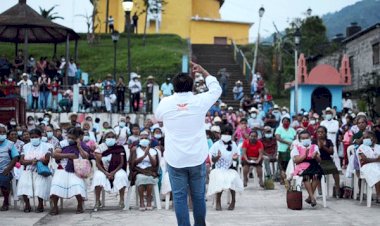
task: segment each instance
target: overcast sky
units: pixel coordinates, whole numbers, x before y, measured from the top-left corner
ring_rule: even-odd
[[[330,12],[338,11],[344,7],[353,4],[360,0],[226,0],[220,11],[223,19],[230,20],[234,20],[248,22],[255,22],[256,24],[251,28],[249,37],[251,41],[255,40],[257,36],[258,22],[259,18],[258,11],[262,5],[265,9],[265,13],[262,19],[261,37],[270,36],[275,30],[273,24],[274,21],[279,30],[284,30],[288,25],[290,19],[297,17],[303,17],[305,12],[310,7],[313,11],[312,15],[323,15]],[[64,17],[64,20],[57,19],[55,22],[72,28],[78,32],[86,32],[87,28],[85,19],[77,15],[91,15],[92,7],[89,0],[27,0],[27,3],[39,13],[39,5],[43,8],[48,9],[54,5],[58,5],[55,10],[60,16]],[[17,3],[19,0],[0,0],[0,12],[4,11]]]

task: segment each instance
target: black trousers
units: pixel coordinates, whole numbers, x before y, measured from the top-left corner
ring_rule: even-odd
[[[124,92],[120,93],[117,93],[117,110],[120,111],[124,111],[125,105],[125,96]]]
[[[131,101],[133,109],[133,112],[137,112],[139,111],[140,97],[140,92],[136,93],[131,93]]]

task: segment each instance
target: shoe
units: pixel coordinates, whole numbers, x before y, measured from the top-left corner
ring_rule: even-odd
[[[52,208],[49,213],[50,215],[55,216],[53,215],[58,215],[58,208],[56,207],[57,208]]]
[[[97,202],[96,203],[94,207],[94,210],[95,212],[98,211],[99,208],[101,208],[101,202],[99,201]]]
[[[253,173],[249,173],[249,178],[254,178]]]
[[[305,202],[309,204],[311,204],[312,203],[310,198],[309,196],[306,200],[305,198]]]
[[[81,207],[77,207],[76,214],[79,214],[84,213],[84,210],[82,206]]]
[[[153,210],[153,207],[151,205],[150,207],[146,207],[146,210],[151,211]]]
[[[9,209],[9,205],[3,205],[0,210],[1,211],[8,211]]]
[[[44,212],[44,208],[42,207],[37,207],[35,211],[36,213],[40,213]]]
[[[119,206],[122,210],[123,208],[124,210],[125,206],[124,202],[119,202]]]
[[[235,206],[235,202],[231,202],[231,203],[228,208],[228,210],[232,211],[233,209],[234,211]]]
[[[27,213],[31,212],[31,207],[29,206],[30,207],[25,207],[23,211],[25,212],[23,213]]]
[[[146,208],[144,207],[139,207],[139,211],[143,211],[142,212],[146,210]]]
[[[312,200],[310,204],[312,207],[315,207],[317,204],[316,200]]]

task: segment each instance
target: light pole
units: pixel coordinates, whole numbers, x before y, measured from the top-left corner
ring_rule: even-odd
[[[296,28],[296,30],[294,34],[294,41],[295,47],[294,51],[295,63],[295,83],[294,102],[294,111],[296,115],[298,112],[298,78],[297,74],[298,66],[297,60],[298,62],[298,49],[301,39],[301,33],[299,28]]]
[[[117,48],[116,48],[118,40],[119,40],[119,32],[115,30],[114,30],[112,34],[111,33],[112,40],[114,44],[114,67],[113,76],[115,83],[116,81],[116,54]]]
[[[134,4],[132,0],[124,0],[122,4],[124,11],[125,11],[126,21],[125,31],[127,31],[128,44],[127,49],[128,47],[128,56],[127,75],[127,79],[128,83],[130,80],[131,66],[131,62],[130,43],[130,28],[131,20],[130,15]]]
[[[259,10],[259,20],[258,31],[257,40],[255,45],[254,60],[253,58],[252,69],[252,77],[255,73],[257,59],[258,49],[260,38],[260,34],[261,20],[265,12],[265,10],[262,6]]]

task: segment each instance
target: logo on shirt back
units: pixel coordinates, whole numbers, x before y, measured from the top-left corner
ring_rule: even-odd
[[[188,110],[188,104],[186,103],[182,104],[177,104],[177,110],[182,111]]]

